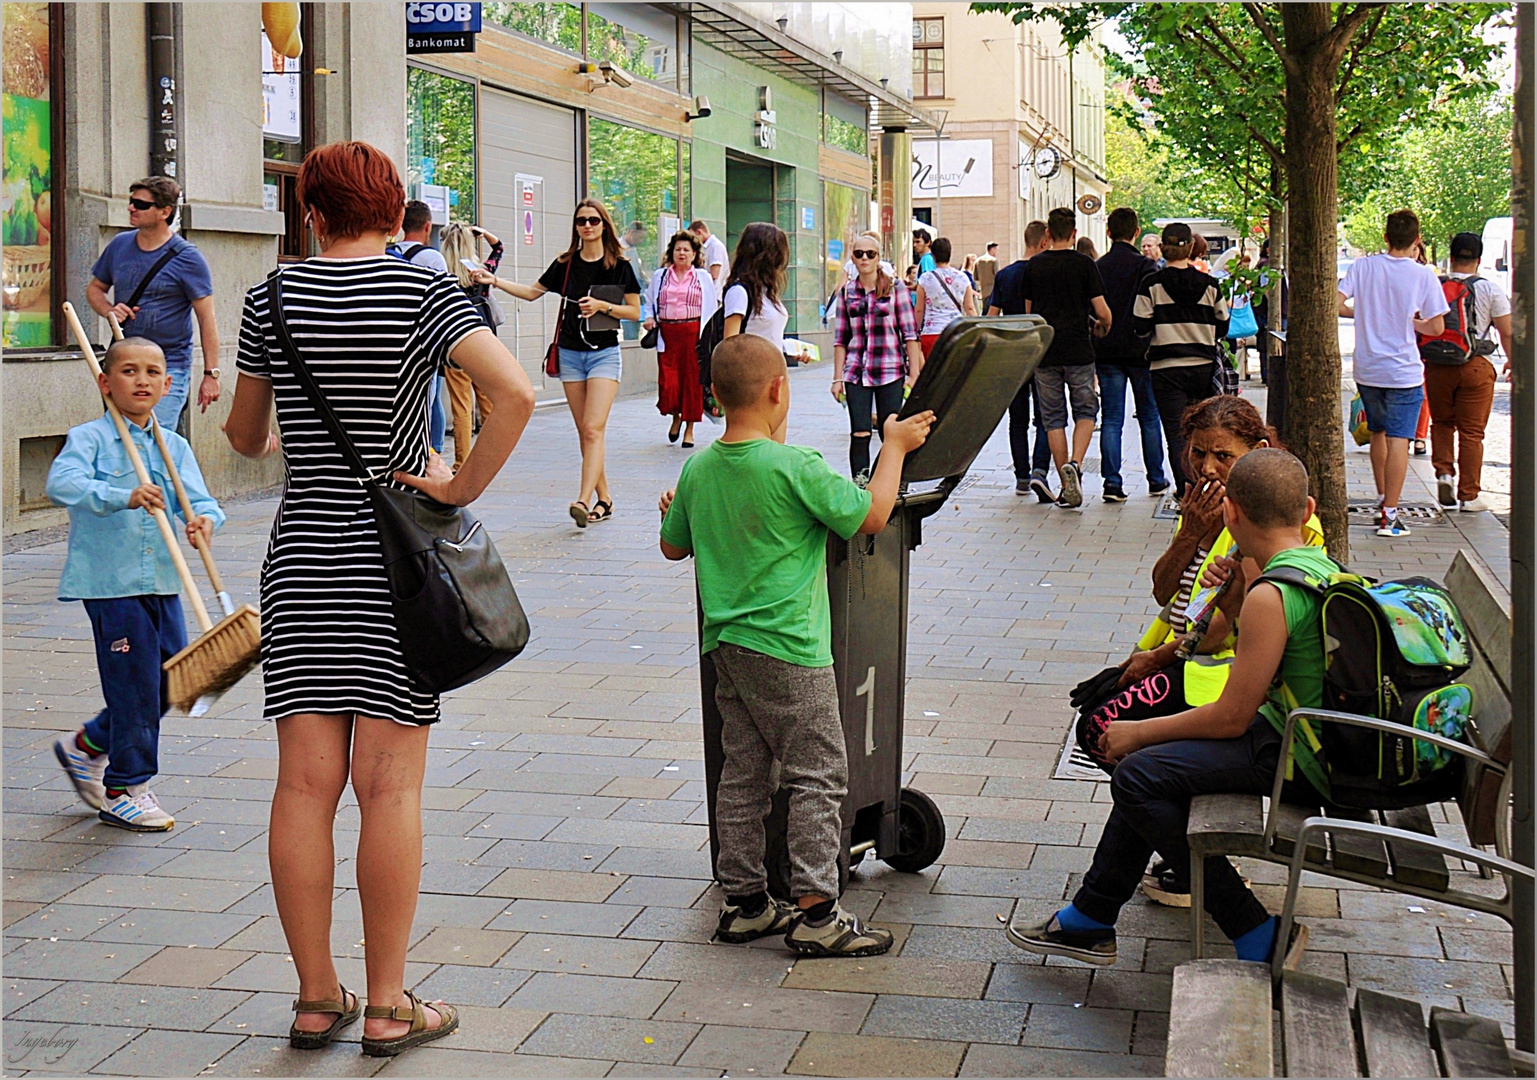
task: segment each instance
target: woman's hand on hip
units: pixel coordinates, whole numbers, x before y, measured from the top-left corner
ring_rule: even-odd
[[[456,499],[452,489],[455,476],[443,457],[434,451],[430,451],[424,476],[417,476],[398,470],[393,476],[396,481],[416,489],[440,502],[450,505],[464,505]]]

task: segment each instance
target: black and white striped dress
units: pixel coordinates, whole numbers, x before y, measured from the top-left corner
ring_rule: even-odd
[[[300,713],[355,714],[418,726],[438,720],[438,697],[417,687],[405,669],[391,608],[373,511],[363,489],[313,409],[278,346],[270,315],[268,283],[251,288],[245,300],[237,363],[241,373],[271,380],[284,451],[285,486],[261,574],[262,648],[266,719],[276,719]],[[313,259],[283,271],[285,318],[297,349],[373,474],[387,478],[398,470],[420,475],[426,467],[428,384],[460,341],[486,324],[454,280],[440,272],[381,256],[355,259]]]

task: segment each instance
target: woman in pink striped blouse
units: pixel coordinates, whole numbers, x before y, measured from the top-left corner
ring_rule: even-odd
[[[658,343],[658,412],[673,418],[668,437],[674,443],[682,432],[684,449],[694,446],[694,424],[703,417],[703,393],[697,356],[697,343],[701,328],[711,318],[717,304],[716,285],[703,263],[700,243],[690,232],[679,231],[670,239],[662,269],[651,277],[645,296],[645,329],[661,326]]]

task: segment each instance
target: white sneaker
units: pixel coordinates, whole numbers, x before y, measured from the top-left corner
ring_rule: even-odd
[[[64,735],[55,741],[53,747],[56,758],[65,771],[82,800],[93,809],[100,810],[106,801],[104,776],[109,757],[104,753],[94,757],[79,750],[76,745],[76,732]]]
[[[168,831],[175,825],[174,818],[160,807],[156,798],[145,783],[129,788],[126,793],[112,800],[99,811],[99,817],[103,822],[132,831],[148,832],[153,831]]]
[[[1491,509],[1482,499],[1477,497],[1470,501],[1460,502],[1457,507],[1461,512],[1474,513],[1490,511]]]
[[[1438,501],[1441,506],[1451,508],[1457,505],[1454,487],[1454,477],[1446,474],[1437,475],[1437,485]]]

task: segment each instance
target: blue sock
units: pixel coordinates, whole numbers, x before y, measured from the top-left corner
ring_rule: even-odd
[[[1085,915],[1071,904],[1057,912],[1056,919],[1062,929],[1070,932],[1081,933],[1095,931],[1103,931],[1113,929],[1112,925],[1096,921]]]
[[[1279,917],[1272,916],[1257,927],[1233,940],[1237,956],[1241,960],[1257,962],[1270,962],[1279,926]]]

